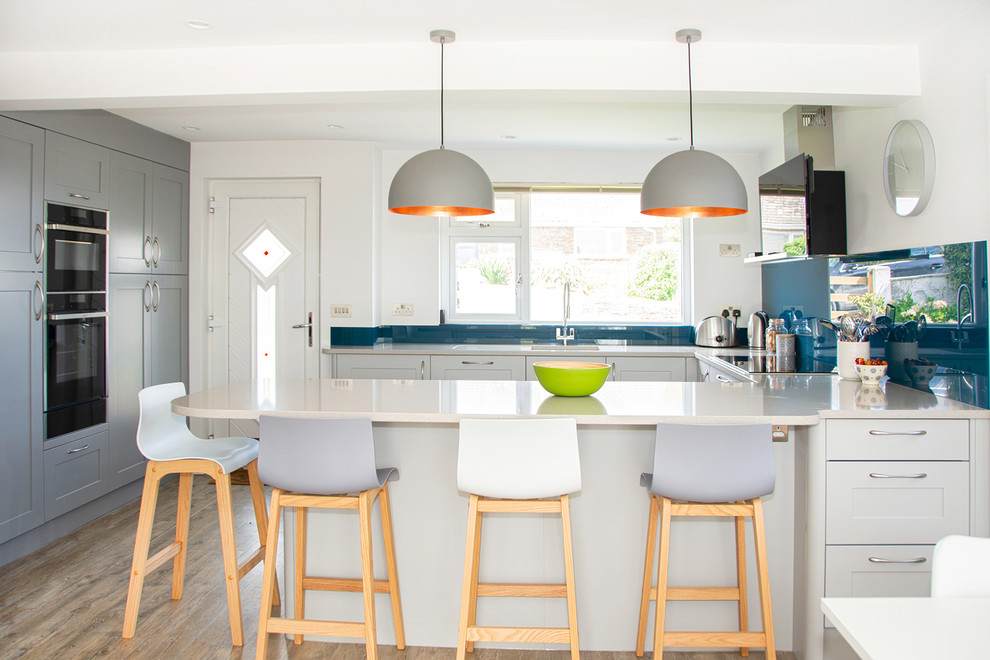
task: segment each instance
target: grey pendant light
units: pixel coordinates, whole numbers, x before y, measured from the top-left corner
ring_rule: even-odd
[[[494,213],[494,190],[490,179],[481,166],[464,154],[444,148],[443,105],[444,98],[443,77],[443,46],[455,40],[455,33],[448,30],[433,30],[430,34],[430,40],[441,44],[440,148],[424,152],[410,159],[396,173],[389,188],[388,206],[390,211],[400,214],[426,216],[476,216]]]
[[[748,200],[745,187],[739,175],[727,161],[712,153],[695,149],[693,139],[693,96],[690,51],[691,43],[701,40],[701,31],[692,29],[682,29],[675,34],[678,42],[688,44],[689,115],[690,119],[690,148],[668,156],[655,165],[644,181],[641,192],[641,212],[648,215],[678,217],[719,217],[743,214],[748,211]]]

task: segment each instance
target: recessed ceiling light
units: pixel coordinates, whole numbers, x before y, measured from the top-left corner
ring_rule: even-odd
[[[344,126],[338,124],[334,124],[332,123],[330,124],[326,124],[327,128],[338,130],[340,130],[344,129]]]
[[[212,28],[214,26],[212,24],[206,21],[200,20],[189,20],[185,22],[186,26],[191,29],[202,30],[207,30]]]
[[[518,136],[505,134],[506,135],[500,135],[501,139],[509,140],[513,140],[518,138],[516,137]]]
[[[189,131],[199,131],[200,129],[199,127],[190,125],[187,125],[182,127],[184,130]]]
[[[683,138],[679,136],[671,136],[666,138],[667,141],[673,142],[682,141]]]

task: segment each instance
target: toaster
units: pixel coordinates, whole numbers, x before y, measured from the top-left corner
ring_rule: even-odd
[[[695,327],[695,345],[706,347],[728,347],[737,346],[736,330],[734,321],[730,318],[719,316],[704,317]]]

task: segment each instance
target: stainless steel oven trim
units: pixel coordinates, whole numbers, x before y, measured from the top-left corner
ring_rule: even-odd
[[[105,229],[85,227],[75,225],[55,224],[46,224],[46,229],[53,230],[71,231],[75,232],[109,236],[111,232],[109,229]]]
[[[91,318],[105,318],[109,317],[109,312],[104,311],[102,312],[63,313],[53,313],[48,315],[48,319],[51,321],[72,320]]]

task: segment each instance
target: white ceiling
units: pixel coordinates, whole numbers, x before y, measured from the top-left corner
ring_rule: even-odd
[[[838,106],[892,106],[920,92],[917,46],[986,0],[833,0],[824,4],[802,0],[696,0],[676,3],[663,0],[505,0],[485,4],[460,0],[180,0],[136,3],[132,0],[0,0],[0,110],[101,107],[185,140],[334,139],[375,141],[386,147],[418,148],[439,142],[439,47],[427,40],[431,28],[455,29],[458,41],[446,48],[446,144],[453,147],[665,149],[688,140],[686,48],[673,40],[677,28],[701,28],[703,40],[692,48],[696,144],[712,150],[759,151],[780,140],[782,110],[797,103],[823,103]],[[188,20],[208,21],[212,28],[198,31],[185,26]]]

